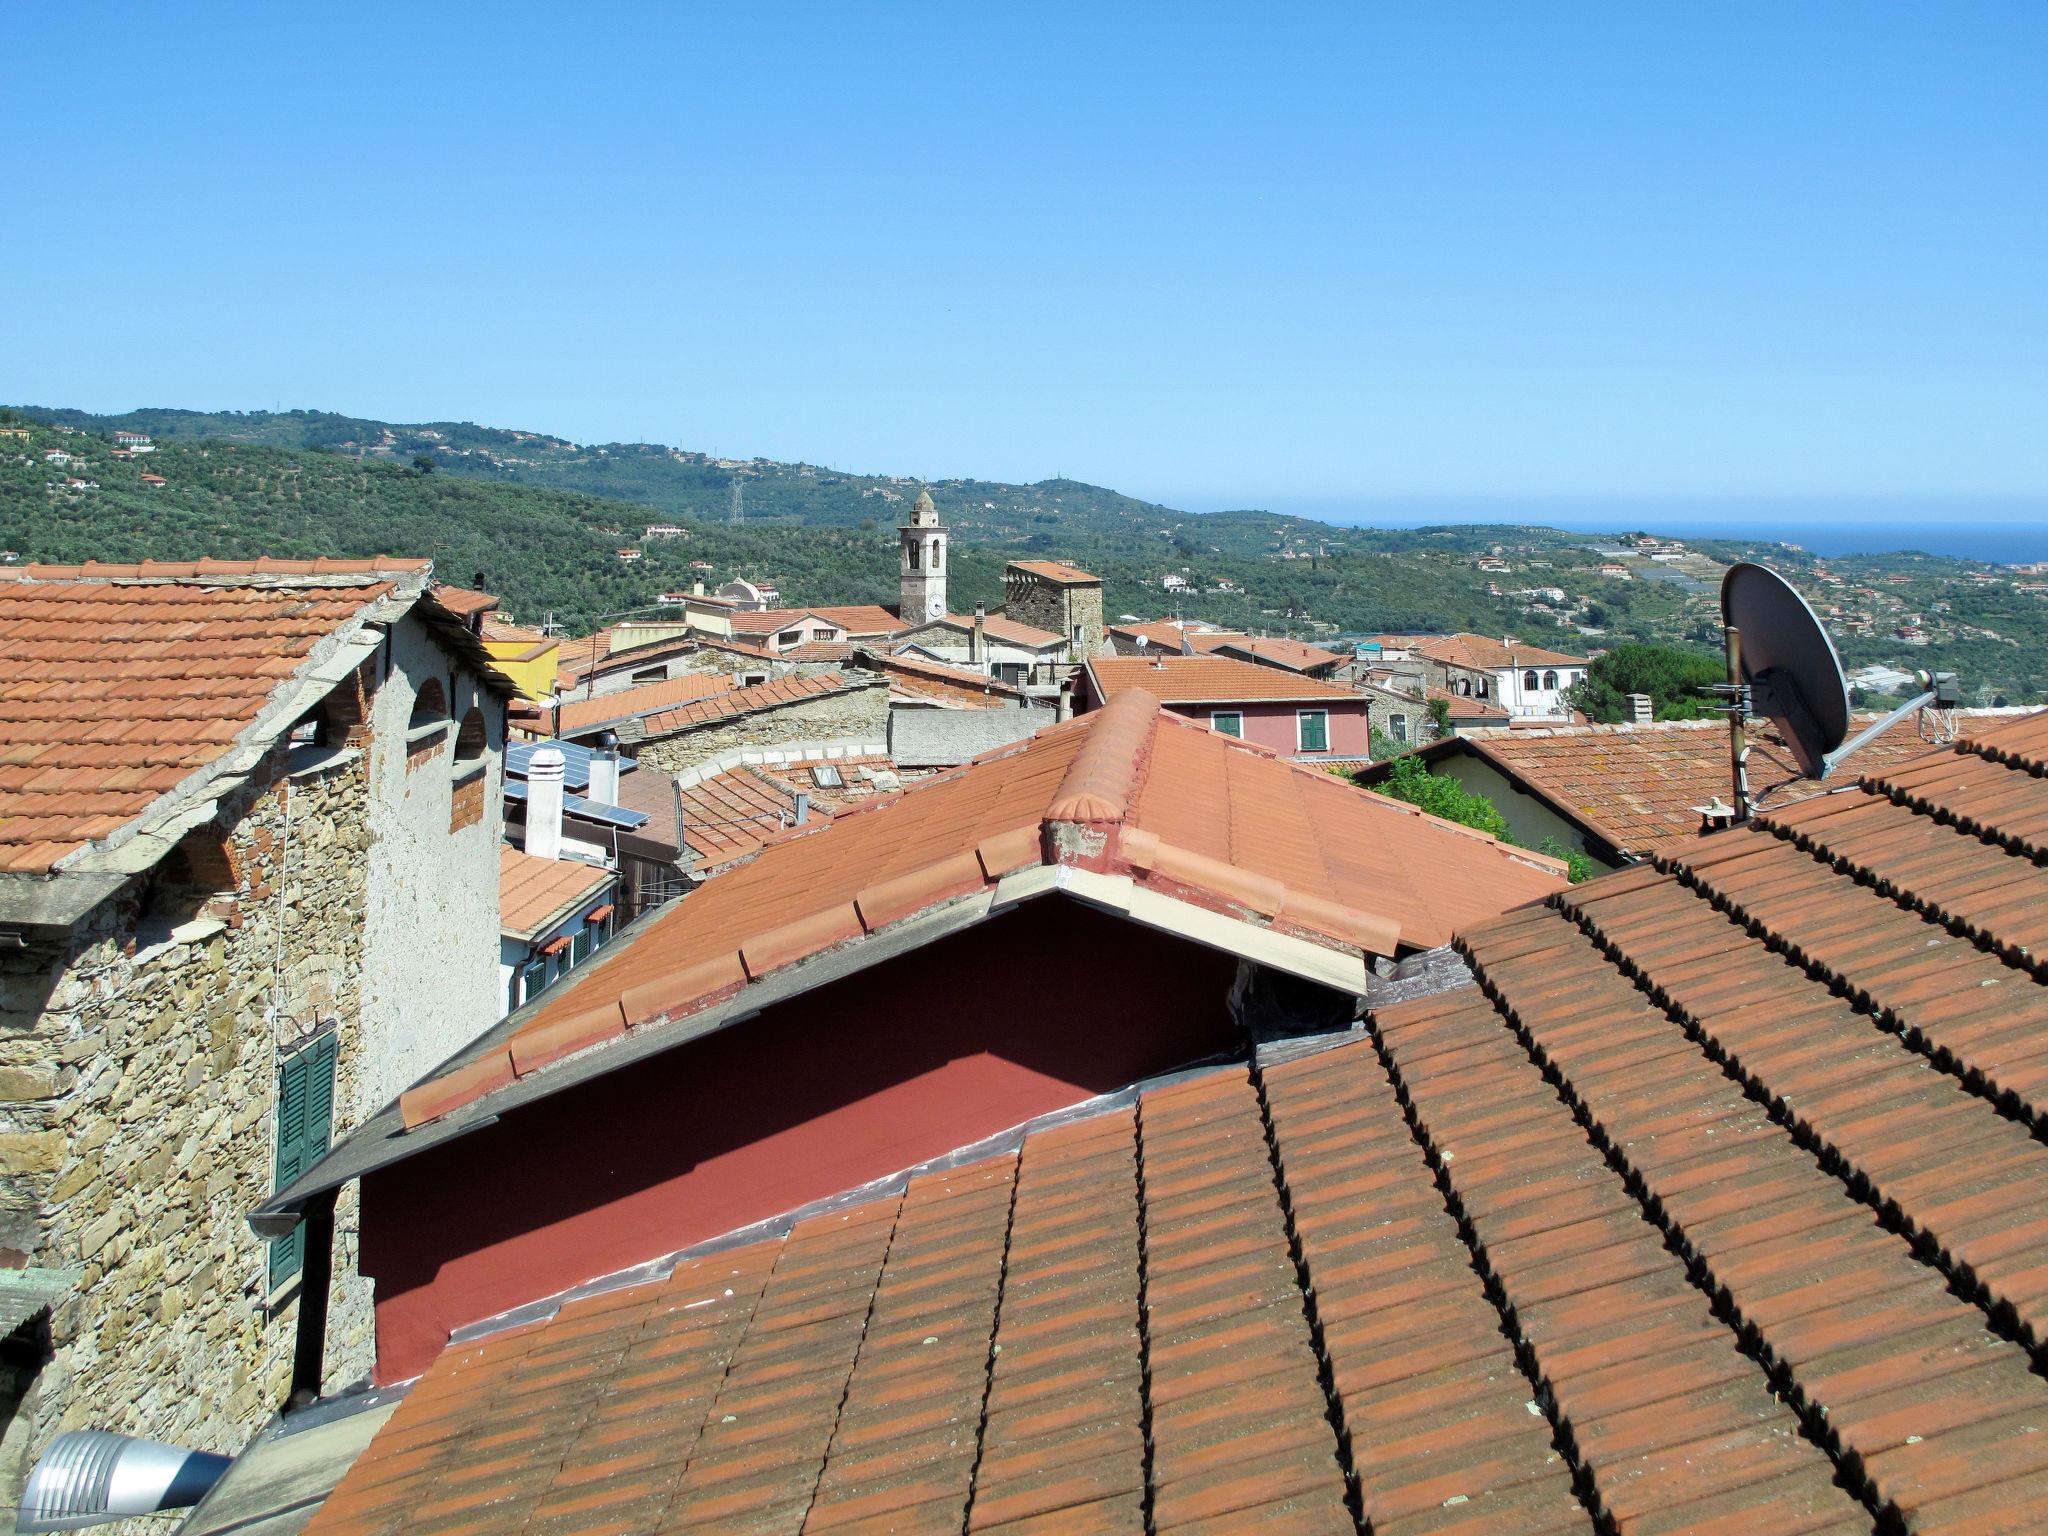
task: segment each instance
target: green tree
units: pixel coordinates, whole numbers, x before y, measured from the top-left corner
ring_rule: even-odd
[[[1427,706],[1435,737],[1439,739],[1450,734],[1450,704],[1447,698],[1429,698]]]
[[[430,453],[418,453],[412,456],[412,466],[415,471],[421,474],[431,474],[436,466],[436,461]]]
[[[1710,651],[1642,642],[1620,644],[1591,662],[1585,678],[1566,693],[1566,702],[1600,723],[1618,723],[1626,718],[1625,696],[1632,693],[1648,694],[1653,701],[1655,718],[1663,721],[1702,718],[1711,700],[1699,691],[1705,685],[1725,681],[1725,662]]]
[[[1506,842],[1513,842],[1505,818],[1489,798],[1472,791],[1453,778],[1434,776],[1420,759],[1411,755],[1394,758],[1387,778],[1375,787],[1378,792],[1414,805],[1428,813],[1480,830]]]

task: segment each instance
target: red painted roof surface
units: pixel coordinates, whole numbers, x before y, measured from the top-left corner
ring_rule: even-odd
[[[680,705],[733,691],[734,678],[722,672],[684,675],[562,704],[559,735],[568,736],[611,722],[654,715]]]
[[[572,860],[538,858],[508,846],[501,846],[499,878],[501,933],[529,941],[584,901],[610,885],[614,877],[609,871]]]
[[[605,630],[589,636],[562,641],[557,670],[565,691],[591,671],[599,674],[642,665],[647,662],[703,649],[769,660],[775,654],[762,647],[721,637],[689,633],[613,650],[613,630]]]
[[[394,589],[390,581],[280,585],[264,578],[419,570],[408,562],[205,562],[189,565],[21,567],[0,571],[0,650],[8,665],[0,686],[0,869],[40,873],[142,815],[159,797],[226,753],[319,643]]]
[[[567,1303],[549,1317],[444,1351],[314,1518],[308,1536],[378,1536],[466,1520],[474,1531],[1356,1531],[2033,1532],[2048,1498],[2048,1144],[2048,990],[2039,965],[2048,917],[2048,715],[2032,717],[1689,847],[1681,860],[1621,872],[1465,930],[1457,944],[1481,983],[1377,1011],[1362,1036],[1200,1073],[1088,1117],[1031,1131],[1016,1152],[913,1175],[899,1191],[800,1217],[785,1234],[684,1259],[666,1277]]]
[[[868,802],[814,831],[793,831],[690,895],[576,984],[559,990],[502,1046],[408,1092],[401,1106],[407,1125],[436,1118],[510,1079],[532,1039],[595,1044],[696,1013],[773,971],[1042,863],[1071,863],[1126,876],[1166,895],[1264,923],[1328,947],[1383,954],[1441,943],[1455,928],[1555,890],[1559,866],[1163,712],[1148,695],[1132,691],[1101,709],[894,796]]]
[[[1648,726],[1577,726],[1467,734],[1458,740],[1509,776],[1536,788],[1621,850],[1637,854],[1671,848],[1699,837],[1701,819],[1694,806],[1732,798],[1726,724],[1715,722],[1664,722]],[[1925,754],[1931,747],[1916,716],[1900,723],[1850,757],[1832,781],[1804,778],[1791,752],[1774,728],[1758,724],[1750,732],[1749,777],[1754,804],[1761,810],[1787,805],[1837,787],[1855,775]],[[1957,723],[1966,733],[1984,728],[1990,721],[1963,715]],[[1852,734],[1874,722],[1876,715],[1852,720]]]
[[[1194,657],[1170,654],[1155,658],[1135,656],[1097,657],[1088,663],[1098,697],[1109,697],[1133,689],[1142,690],[1168,704],[1326,701],[1347,701],[1364,707],[1364,699],[1350,688],[1288,673],[1280,669],[1222,656]]]
[[[643,729],[651,737],[693,728],[823,696],[863,684],[835,671],[811,675],[787,677],[698,699],[682,707],[647,716]]]
[[[1086,584],[1099,583],[1101,578],[1064,562],[1050,561],[1013,561],[1008,563],[1007,569],[1020,570],[1038,578],[1060,584]]]

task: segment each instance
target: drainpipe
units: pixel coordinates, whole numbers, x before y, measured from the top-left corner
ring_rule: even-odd
[[[302,1216],[305,1238],[289,1400],[292,1405],[303,1406],[318,1398],[324,1373],[324,1350],[332,1272],[332,1249],[337,1192],[331,1188],[309,1199]]]

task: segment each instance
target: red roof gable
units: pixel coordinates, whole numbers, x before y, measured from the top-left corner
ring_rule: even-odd
[[[1071,865],[1124,878],[1174,900],[1235,915],[1326,948],[1383,954],[1441,943],[1454,926],[1541,896],[1559,885],[1559,866],[1163,713],[1149,696],[1133,691],[1101,709],[893,797],[873,801],[813,831],[794,830],[684,899],[582,980],[557,992],[507,1040],[405,1096],[407,1124],[444,1114],[510,1076],[524,1035],[589,1027],[593,1043],[688,1016],[774,971],[1037,865]]]

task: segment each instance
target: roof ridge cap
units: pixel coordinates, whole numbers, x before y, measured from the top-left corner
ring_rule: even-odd
[[[1087,737],[1070,763],[1045,812],[1046,822],[1122,822],[1142,781],[1141,758],[1149,759],[1148,748],[1162,710],[1158,699],[1141,690],[1129,690],[1112,697],[1094,716]]]

